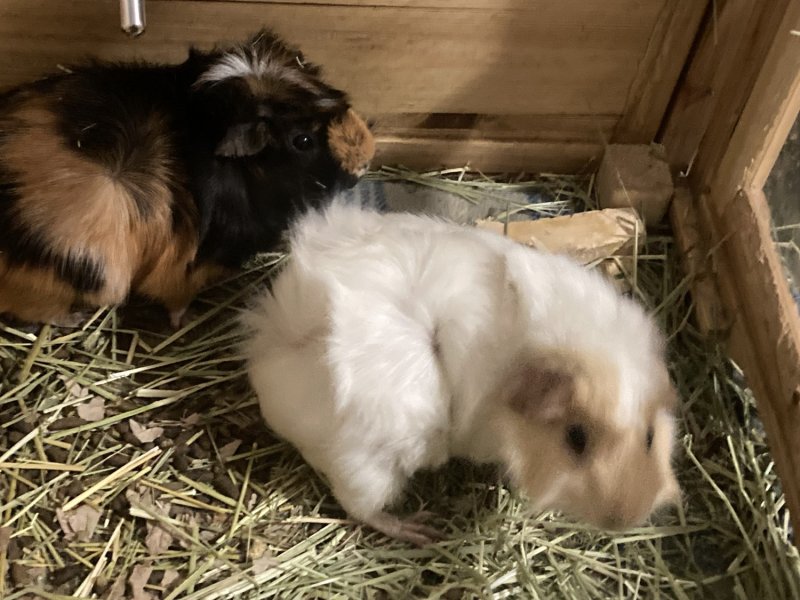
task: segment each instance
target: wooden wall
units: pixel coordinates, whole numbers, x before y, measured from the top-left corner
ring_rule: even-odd
[[[723,308],[716,334],[725,336],[729,353],[743,370],[755,397],[796,532],[800,531],[800,317],[790,291],[772,238],[770,209],[762,189],[800,108],[800,0],[729,0],[719,3],[713,19],[708,19],[664,127],[663,141],[673,166],[686,171],[694,199],[672,204],[672,220],[678,239],[685,237],[688,222],[695,229],[693,254],[704,258],[697,272],[704,289],[693,288],[694,299],[713,327],[717,310],[703,306],[714,293],[704,291],[713,286]]]
[[[602,152],[602,145],[610,140],[651,141],[656,133],[695,34],[707,0],[419,0],[247,1],[147,0],[148,29],[143,37],[130,41],[119,31],[118,2],[110,0],[0,0],[0,86],[15,84],[90,54],[116,59],[137,58],[180,62],[189,44],[206,47],[219,40],[237,40],[266,24],[303,48],[309,58],[324,65],[331,81],[349,91],[360,111],[377,120],[382,161],[425,167],[472,165],[488,171],[512,169],[579,171]]]

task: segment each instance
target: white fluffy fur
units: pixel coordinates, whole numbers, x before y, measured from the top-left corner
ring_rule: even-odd
[[[281,57],[259,56],[254,50],[243,47],[228,52],[206,70],[197,80],[197,85],[209,83],[210,84],[232,78],[242,78],[253,77],[258,79],[269,78],[285,81],[313,92],[317,92],[318,88],[315,81],[304,78],[296,71],[294,64],[290,68],[281,63]],[[302,65],[297,58],[298,64]]]
[[[293,443],[313,466],[327,475],[338,500],[351,515],[388,532],[395,532],[400,523],[381,511],[396,497],[408,477],[421,468],[439,466],[454,455],[481,461],[502,461],[499,439],[504,433],[493,429],[495,405],[487,399],[504,375],[504,367],[521,348],[560,348],[612,357],[622,386],[614,413],[618,425],[643,427],[640,404],[650,392],[649,376],[660,359],[659,336],[639,306],[622,298],[600,276],[562,257],[542,254],[492,234],[414,215],[381,215],[337,203],[325,212],[306,215],[293,230],[291,261],[276,280],[271,294],[265,294],[244,320],[255,332],[247,348],[250,378],[259,398],[263,416],[276,433]]]

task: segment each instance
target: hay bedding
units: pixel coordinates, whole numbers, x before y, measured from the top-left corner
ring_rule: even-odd
[[[653,309],[669,333],[672,370],[682,394],[682,442],[676,462],[686,495],[685,509],[660,515],[653,526],[614,537],[566,523],[554,515],[530,515],[493,469],[456,463],[437,473],[421,475],[409,491],[405,509],[427,508],[441,515],[434,523],[448,533],[449,540],[428,548],[411,548],[348,522],[321,481],[289,446],[272,438],[262,425],[235,347],[240,335],[232,324],[245,297],[270,277],[284,258],[280,255],[263,256],[244,273],[209,290],[193,305],[193,321],[178,333],[165,332],[163,313],[144,304],[98,313],[80,330],[44,328],[33,333],[6,325],[0,326],[0,586],[0,598],[15,599],[80,597],[149,599],[306,598],[800,598],[800,558],[791,543],[787,511],[750,397],[735,366],[692,329],[686,282],[678,275],[672,239],[652,235],[628,276],[634,292]],[[462,172],[427,174],[383,170],[361,194],[381,206],[411,205],[433,188],[445,194],[446,211],[463,210],[459,218],[533,216],[583,210],[588,196],[581,180],[547,177],[504,185]],[[387,179],[411,181],[417,188],[384,184]]]

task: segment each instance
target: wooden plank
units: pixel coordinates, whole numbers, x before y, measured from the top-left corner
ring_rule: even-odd
[[[800,36],[794,33],[800,29],[800,0],[793,0],[790,4],[776,29],[770,32],[772,44],[759,70],[759,74],[745,108],[737,120],[736,128],[725,147],[725,152],[717,164],[711,164],[709,170],[700,172],[703,181],[711,182],[718,200],[717,210],[723,211],[739,188],[763,188],[770,171],[800,110]],[[712,158],[700,156],[711,162]]]
[[[483,115],[451,113],[422,114],[416,113],[401,113],[403,114],[369,115],[375,125],[375,130],[384,135],[400,137],[404,136],[417,137],[431,136],[434,131],[436,136],[445,139],[467,138],[515,141],[586,142],[601,144],[610,137],[619,118],[611,115]]]
[[[731,327],[727,346],[733,358],[740,364],[755,395],[795,529],[800,530],[800,317],[791,295],[771,236],[769,208],[761,187],[792,122],[800,109],[800,61],[800,40],[793,32],[800,29],[800,0],[778,0],[768,3],[752,2],[749,29],[732,57],[732,67],[719,91],[721,95],[710,116],[689,179],[695,194],[700,236],[719,249],[715,254],[716,281]],[[720,45],[731,48],[731,40],[721,39]],[[736,29],[726,29],[726,35],[735,35]]]
[[[379,114],[407,113],[542,114],[621,115],[627,93],[663,0],[610,0],[601,4],[572,0],[556,3],[536,2],[534,13],[527,2],[505,0],[487,8],[464,11],[457,5],[450,8],[347,6],[329,4],[147,0],[148,30],[141,38],[129,40],[118,31],[117,5],[113,2],[32,0],[4,0],[0,5],[0,86],[13,84],[55,69],[57,64],[74,61],[89,53],[113,59],[136,58],[173,61],[182,60],[189,42],[206,47],[221,39],[239,39],[266,23],[303,48],[312,60],[324,64],[332,82],[350,91],[362,111]]]
[[[707,12],[699,41],[687,72],[674,100],[659,140],[666,148],[668,160],[676,171],[689,171],[715,110],[723,95],[723,88],[737,68],[741,48],[746,42],[748,31],[753,28],[754,14],[758,6],[755,0],[728,0],[716,3],[715,9]]]
[[[377,135],[377,153],[372,165],[403,165],[409,168],[424,170],[449,167],[459,167],[467,165],[487,173],[517,172],[590,173],[602,155],[603,147],[601,143],[575,142],[547,142],[458,139],[443,139],[435,135],[427,137],[396,137]]]
[[[765,81],[763,76],[768,54],[777,42],[783,43],[787,38],[794,37],[783,18],[794,23],[798,12],[800,0],[774,0],[770,2],[756,2],[758,19],[747,44],[740,48],[733,70],[725,87],[708,128],[699,148],[694,168],[697,178],[703,178],[703,185],[710,185],[712,179],[721,175],[720,168],[725,156],[741,155],[741,152],[731,152],[730,146],[735,130],[742,134],[741,119],[757,80]],[[742,179],[726,181],[731,191],[744,184]],[[760,106],[750,103],[750,113],[776,107]],[[796,38],[791,45],[796,50]],[[734,197],[731,192],[726,198]]]
[[[356,6],[374,8],[436,8],[470,10],[502,9],[504,5],[502,1],[494,0],[315,0],[209,0],[217,2],[239,2],[283,4],[314,6],[321,5]],[[537,13],[542,10],[541,2],[527,1],[525,2],[518,2],[514,5],[515,9]],[[195,1],[193,0],[171,0],[175,1]],[[570,0],[564,3],[569,4]]]
[[[310,59],[323,65],[330,81],[350,93],[358,110],[376,119],[381,158],[423,168],[469,164],[488,170],[571,170],[585,167],[598,153],[598,147],[608,139],[625,107],[629,89],[664,0],[609,0],[603,4],[569,0],[557,3],[510,0],[466,0],[467,11],[460,2],[408,0],[398,5],[345,0],[334,2],[232,2],[185,0],[147,0],[148,28],[142,37],[131,40],[119,32],[117,6],[114,2],[31,0],[0,1],[0,86],[11,85],[46,73],[91,54],[114,60],[137,59],[174,62],[184,59],[190,43],[205,48],[221,40],[241,40],[265,23],[302,48]]]
[[[732,319],[727,347],[731,356],[743,370],[748,384],[756,397],[758,410],[766,431],[771,454],[775,462],[795,530],[800,529],[800,323],[797,308],[789,291],[779,258],[771,238],[769,209],[762,191],[755,189],[741,190],[721,212],[711,198],[703,202],[704,226],[715,240],[724,240],[717,257],[718,282],[723,301]]]
[[[629,94],[626,106],[612,141],[619,143],[650,143],[655,138],[679,76],[683,68],[707,5],[708,0],[677,0],[665,2],[654,27],[646,53],[640,64]]]
[[[707,335],[716,335],[728,328],[728,319],[722,306],[716,281],[717,277],[714,260],[708,241],[701,231],[693,197],[687,185],[677,185],[670,208],[670,219],[677,247],[680,252],[683,270],[691,279],[691,293],[694,305],[694,315],[700,331]]]

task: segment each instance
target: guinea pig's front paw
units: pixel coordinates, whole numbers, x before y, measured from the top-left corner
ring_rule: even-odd
[[[411,543],[418,546],[423,546],[445,539],[444,533],[424,523],[436,514],[426,511],[420,511],[402,519],[385,512],[379,513],[365,522],[371,527],[392,538]]]

